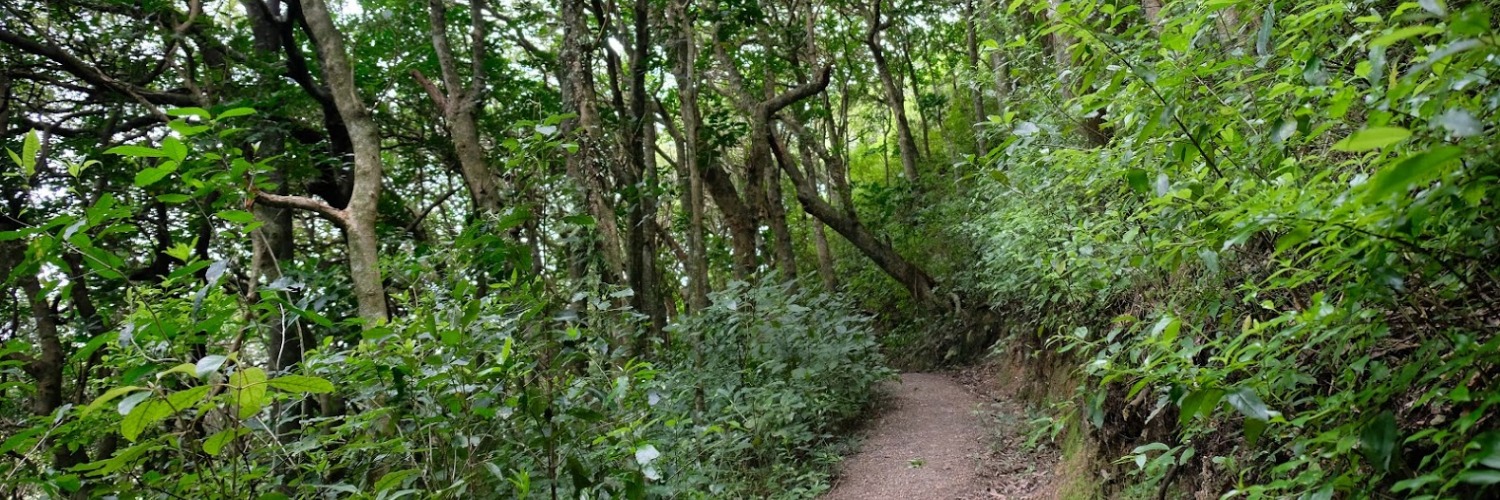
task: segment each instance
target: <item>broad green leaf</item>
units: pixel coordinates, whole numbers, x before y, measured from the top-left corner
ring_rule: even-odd
[[[22,151],[18,162],[27,178],[33,177],[36,173],[35,166],[37,156],[40,150],[40,142],[37,134],[35,130],[30,130],[24,137]]]
[[[1179,421],[1185,425],[1192,420],[1194,415],[1210,416],[1224,394],[1223,389],[1207,388],[1191,392],[1182,399]]]
[[[1500,471],[1490,470],[1470,470],[1458,475],[1457,480],[1463,483],[1485,486],[1500,483]]]
[[[186,158],[187,148],[181,141],[174,137],[168,136],[162,140],[162,150],[167,157],[177,162],[181,162]]]
[[[1227,394],[1227,402],[1245,416],[1250,419],[1265,421],[1270,420],[1270,412],[1266,406],[1259,397],[1254,389],[1249,387],[1242,387]]]
[[[0,455],[7,455],[24,447],[28,448],[34,444],[31,438],[37,435],[48,429],[46,427],[34,426],[20,431],[0,442]],[[19,451],[27,451],[23,449]]]
[[[191,125],[180,119],[174,120],[168,123],[168,127],[179,134],[185,137],[192,137],[210,129],[208,125]]]
[[[1465,150],[1452,146],[1441,146],[1403,160],[1394,167],[1383,170],[1375,175],[1368,183],[1366,198],[1373,201],[1381,201],[1396,193],[1403,193],[1413,185],[1424,184],[1441,176],[1444,172],[1440,167],[1462,155]]]
[[[134,185],[137,187],[146,187],[155,184],[168,176],[177,170],[178,164],[176,161],[165,161],[161,165],[144,169],[137,173],[134,179]]]
[[[157,379],[161,379],[167,375],[174,373],[181,373],[194,376],[197,376],[196,371],[196,365],[193,363],[181,363],[169,369],[161,372],[156,375]]]
[[[124,145],[111,148],[105,151],[105,154],[111,154],[130,157],[147,158],[158,158],[165,157],[166,153],[158,149],[148,147],[129,145]]]
[[[1127,169],[1126,176],[1128,184],[1133,191],[1143,194],[1148,194],[1151,190],[1151,182],[1148,176],[1148,172],[1142,169],[1137,168]]]
[[[391,490],[400,486],[407,480],[421,474],[421,470],[417,469],[404,469],[390,472],[381,477],[375,484],[374,492],[383,492]]]
[[[202,358],[195,363],[195,373],[197,377],[201,378],[210,373],[217,371],[226,361],[228,357],[221,355],[209,355]]]
[[[267,378],[263,369],[252,367],[235,372],[229,379],[230,393],[233,403],[239,407],[238,417],[242,419],[249,418],[257,414],[267,401],[266,393],[267,389],[266,382]]]
[[[1151,331],[1151,335],[1160,339],[1165,343],[1170,344],[1177,338],[1181,325],[1179,318],[1171,315],[1165,315],[1154,325]]]
[[[191,195],[176,193],[169,194],[165,194],[157,196],[157,200],[168,204],[178,204],[186,202],[192,199]]]
[[[1275,243],[1275,250],[1277,254],[1299,245],[1311,238],[1312,232],[1308,226],[1300,225],[1293,228],[1285,234],[1278,238]]]
[[[1411,136],[1411,132],[1405,128],[1397,127],[1372,127],[1357,132],[1334,144],[1332,149],[1349,152],[1357,152],[1383,148],[1403,141]]]
[[[1474,439],[1474,443],[1478,448],[1479,463],[1487,467],[1495,469],[1500,469],[1500,431],[1489,431],[1478,436]]]
[[[242,107],[240,108],[235,108],[224,111],[220,113],[216,120],[220,120],[256,114],[255,110],[251,108]]]
[[[230,222],[241,224],[249,224],[255,221],[253,214],[247,211],[241,210],[224,210],[216,213],[217,216]]]
[[[148,391],[141,391],[124,398],[117,405],[117,410],[120,415],[128,415],[143,401],[152,396],[152,392]]]
[[[1370,47],[1385,47],[1404,40],[1415,37],[1438,33],[1443,31],[1435,27],[1422,25],[1420,26],[1411,26],[1395,30],[1388,34],[1376,38],[1369,43]]]
[[[173,393],[166,398],[170,407],[175,411],[181,411],[195,406],[203,400],[207,395],[210,389],[209,385],[200,385],[194,387]]]
[[[299,393],[328,393],[334,391],[335,387],[330,381],[319,377],[296,375],[286,375],[271,379],[267,382],[270,386],[283,391]]]
[[[209,120],[213,116],[206,110],[199,107],[183,107],[166,110],[166,115],[173,117],[187,117],[191,116],[200,118],[204,120]]]
[[[211,456],[218,456],[224,447],[238,438],[251,432],[249,428],[241,426],[236,427],[224,430],[214,434],[205,439],[203,443],[203,451]]]
[[[1393,414],[1389,410],[1380,414],[1363,428],[1360,435],[1361,451],[1378,472],[1383,472],[1389,470],[1397,443],[1397,429]]]
[[[1244,429],[1246,440],[1251,446],[1256,445],[1263,434],[1268,425],[1266,421],[1247,417],[1244,421]]]
[[[168,417],[174,412],[167,401],[153,398],[134,407],[121,421],[121,433],[128,441],[135,442],[139,436],[148,426]]]
[[[138,391],[144,390],[144,388],[136,386],[124,386],[110,389],[97,398],[81,411],[82,415],[86,415],[98,409],[109,402],[126,394]]]

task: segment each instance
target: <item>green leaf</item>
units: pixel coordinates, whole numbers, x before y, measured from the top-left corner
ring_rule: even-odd
[[[1486,486],[1500,483],[1500,471],[1486,470],[1471,470],[1463,473],[1457,476],[1458,481],[1465,483]]]
[[[1477,444],[1479,450],[1478,453],[1479,463],[1487,467],[1495,469],[1500,469],[1500,431],[1490,431],[1477,436],[1474,440],[1474,444]]]
[[[1180,423],[1187,424],[1196,415],[1210,416],[1224,394],[1224,390],[1213,388],[1209,388],[1191,392],[1182,399],[1179,417]]]
[[[8,437],[2,442],[0,442],[0,454],[8,454],[20,448],[24,447],[29,448],[32,444],[30,439],[48,429],[45,427],[37,426],[20,431],[13,435]]]
[[[1388,34],[1376,38],[1369,43],[1370,47],[1384,47],[1410,38],[1442,32],[1442,30],[1435,27],[1422,25],[1424,26],[1411,26],[1398,29]]]
[[[167,157],[177,162],[181,162],[185,159],[187,152],[187,148],[178,138],[167,136],[162,142],[162,149]]]
[[[1275,243],[1275,252],[1280,253],[1301,244],[1311,238],[1312,232],[1308,226],[1300,225],[1293,228],[1288,232],[1277,239]]]
[[[331,382],[325,379],[311,376],[291,375],[287,375],[271,379],[267,382],[270,386],[283,391],[301,393],[326,393],[333,392],[335,388]]]
[[[267,378],[263,369],[252,367],[238,371],[229,377],[230,393],[233,403],[239,407],[238,417],[243,419],[256,415],[267,402],[266,394],[267,390],[266,382]]]
[[[157,200],[168,204],[178,204],[186,202],[192,199],[191,195],[176,193],[169,194],[164,194],[156,197]]]
[[[198,107],[184,107],[180,108],[176,108],[165,111],[167,115],[173,117],[185,117],[192,116],[207,120],[211,119],[211,114],[205,109]]]
[[[22,151],[18,162],[27,178],[35,176],[35,165],[38,153],[40,149],[40,142],[35,130],[30,130],[24,137]]]
[[[202,358],[195,363],[194,372],[197,377],[201,378],[208,374],[216,371],[225,363],[228,358],[222,355],[209,355]]]
[[[1411,132],[1405,128],[1397,127],[1372,127],[1357,132],[1334,144],[1333,148],[1338,151],[1357,152],[1383,148],[1403,141],[1411,136]]]
[[[168,123],[168,127],[179,134],[185,137],[192,137],[210,129],[210,127],[205,125],[191,125],[180,119],[174,120]]]
[[[1151,331],[1151,336],[1160,338],[1164,343],[1169,344],[1173,342],[1177,338],[1181,325],[1180,320],[1174,316],[1169,315],[1165,315],[1154,325]]]
[[[1259,397],[1254,389],[1250,387],[1242,387],[1233,392],[1227,394],[1227,402],[1249,419],[1264,421],[1268,421],[1270,417],[1269,410]]]
[[[390,472],[384,475],[375,483],[374,491],[379,492],[388,491],[402,485],[406,480],[417,476],[421,474],[421,470],[417,469],[407,469]]]
[[[582,214],[575,214],[563,217],[563,221],[567,223],[587,227],[592,227],[595,223],[594,218],[588,215]]]
[[[217,216],[230,222],[241,224],[249,224],[255,221],[253,214],[247,211],[239,210],[224,210],[216,213]]]
[[[227,110],[220,113],[216,120],[220,120],[256,114],[256,112],[253,108],[241,107]]]
[[[251,432],[249,428],[238,426],[233,428],[224,430],[214,434],[205,439],[203,443],[203,451],[211,456],[217,456],[226,445],[234,441],[234,440]]]
[[[175,161],[165,161],[161,165],[144,169],[136,174],[134,181],[135,187],[147,187],[160,181],[176,171],[179,164]]]
[[[210,390],[210,386],[206,385],[200,385],[184,390],[176,392],[168,396],[167,400],[170,407],[174,411],[181,411],[195,406],[205,398]]]
[[[158,380],[172,373],[180,373],[197,376],[195,363],[181,363],[169,369],[161,372],[156,375]]]
[[[134,407],[121,422],[121,433],[128,441],[135,442],[141,433],[149,426],[154,423],[170,416],[174,412],[167,401],[159,399],[151,399]]]
[[[1151,191],[1151,183],[1149,177],[1148,172],[1142,169],[1136,168],[1132,168],[1126,171],[1127,182],[1131,189],[1137,193],[1146,194]]]
[[[1255,445],[1263,434],[1268,425],[1266,421],[1250,418],[1244,419],[1244,429],[1246,440],[1251,446]]]
[[[145,158],[158,158],[165,157],[166,153],[158,149],[140,146],[128,145],[122,145],[106,150],[104,154],[111,154],[130,157]]]
[[[129,415],[139,403],[145,400],[153,394],[149,391],[143,391],[131,395],[121,400],[117,406],[117,410],[120,415]]]
[[[1382,201],[1397,193],[1403,193],[1414,184],[1424,184],[1436,179],[1444,173],[1442,169],[1437,168],[1461,156],[1465,150],[1452,146],[1441,146],[1403,160],[1394,167],[1383,170],[1375,175],[1368,183],[1366,198],[1372,201]]]
[[[144,388],[136,386],[124,386],[110,389],[97,398],[81,411],[81,415],[87,415],[113,400],[119,397],[132,392],[144,390]]]
[[[1361,451],[1374,467],[1378,471],[1383,473],[1389,470],[1396,447],[1398,437],[1396,425],[1393,414],[1389,411],[1384,411],[1365,426],[1360,435]]]

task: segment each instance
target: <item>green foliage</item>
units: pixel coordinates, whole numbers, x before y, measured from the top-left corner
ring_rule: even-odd
[[[1495,428],[1487,417],[1500,395],[1490,376],[1500,359],[1500,340],[1485,319],[1496,282],[1496,129],[1480,124],[1497,111],[1492,61],[1500,52],[1484,3],[1446,9],[1436,2],[1373,5],[1317,2],[1164,2],[1158,25],[1149,24],[1134,4],[1062,2],[1051,25],[1021,36],[1033,40],[1052,32],[1069,37],[1069,76],[1061,84],[1084,90],[1064,108],[1027,105],[1057,93],[1054,62],[1020,47],[1010,54],[1023,83],[1011,98],[1017,118],[991,124],[1011,131],[984,166],[1004,175],[977,175],[985,193],[965,227],[981,248],[974,281],[1017,320],[1012,344],[1076,359],[1087,382],[1079,393],[1082,421],[1099,432],[1136,475],[1153,485],[1177,471],[1202,471],[1196,487],[1240,497],[1340,496],[1467,497],[1488,495],[1495,468],[1481,459]],[[1101,114],[1111,143],[1099,148],[1056,147],[1080,143],[1075,116]]]
[[[365,498],[490,496],[592,498],[767,496],[806,498],[824,490],[841,428],[864,407],[875,382],[889,377],[866,320],[837,297],[790,290],[789,285],[731,285],[703,312],[678,319],[665,337],[653,337],[621,300],[628,292],[590,293],[598,283],[581,283],[579,292],[551,291],[517,272],[501,283],[486,280],[499,269],[530,268],[530,256],[492,234],[519,226],[527,215],[477,221],[440,253],[420,248],[386,258],[385,264],[406,286],[392,287],[391,299],[403,312],[387,325],[362,330],[337,309],[350,293],[340,273],[320,270],[317,262],[286,263],[281,278],[254,289],[256,301],[243,300],[233,256],[209,262],[189,244],[165,250],[182,264],[156,282],[132,284],[125,292],[117,328],[87,339],[73,359],[96,357],[99,374],[86,382],[99,395],[86,405],[32,418],[0,444],[0,451],[29,458],[2,470],[10,489],[54,495],[83,491],[93,496],[299,498],[333,494]],[[122,201],[107,195],[85,209],[4,236],[31,241],[23,269],[67,265],[62,256],[78,251],[98,275],[124,278],[124,259],[92,244],[102,235],[133,232],[134,203],[199,203],[203,223],[222,230],[220,240],[248,243],[247,233],[262,224],[240,200],[249,196],[237,179],[271,190],[265,165],[244,160],[225,119],[251,114],[235,108],[218,115],[193,109],[169,112],[206,124],[160,141],[162,146],[119,146],[106,151],[149,171],[169,166],[163,175],[131,184],[155,197]],[[278,372],[268,368],[274,344],[259,342],[271,321],[320,341],[298,366]],[[109,442],[93,460],[58,469],[28,466],[48,448],[78,450]],[[10,340],[5,353],[25,351],[26,342]],[[18,371],[8,356],[0,369]]]

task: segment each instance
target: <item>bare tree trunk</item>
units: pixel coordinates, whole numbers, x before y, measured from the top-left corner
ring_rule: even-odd
[[[489,167],[485,151],[480,142],[476,114],[480,98],[484,91],[486,76],[483,66],[485,46],[485,32],[482,13],[486,0],[471,0],[470,61],[472,77],[468,86],[463,85],[447,33],[447,8],[444,0],[428,0],[431,41],[440,66],[443,89],[439,89],[418,71],[412,69],[412,74],[426,90],[437,107],[441,110],[460,165],[460,173],[468,189],[474,212],[480,215],[494,215],[502,209],[500,190],[496,176]]]
[[[682,154],[679,161],[688,174],[688,195],[684,204],[689,210],[689,223],[687,235],[689,260],[685,264],[689,277],[688,310],[695,312],[708,306],[707,292],[708,288],[707,258],[704,231],[704,188],[700,165],[703,157],[699,135],[701,120],[698,104],[698,93],[696,69],[697,48],[691,15],[688,6],[691,0],[680,0],[672,4],[678,27],[677,55],[674,67],[674,76],[678,86],[683,128]]]
[[[975,79],[980,72],[980,63],[976,27],[977,20],[974,5],[975,0],[964,3],[966,34],[966,44],[969,67]],[[983,155],[987,153],[988,149],[983,133],[978,129],[977,124],[988,119],[985,110],[984,95],[979,85],[971,84],[972,91],[971,96],[972,121],[971,126],[974,132],[976,155]]]
[[[920,74],[915,67],[912,55],[913,50],[910,38],[910,33],[902,33],[901,41],[901,51],[910,80],[912,89],[918,100],[916,108],[919,122],[923,136],[921,144],[923,156],[932,157],[929,122],[926,109],[922,104],[922,82]]]
[[[682,188],[682,204],[689,213],[687,232],[687,257],[682,263],[688,278],[688,290],[685,297],[686,309],[691,312],[699,311],[708,306],[707,259],[704,237],[704,196],[700,165],[701,155],[699,140],[700,117],[698,109],[698,94],[695,65],[697,50],[692,21],[687,12],[688,0],[680,0],[672,3],[668,14],[677,29],[672,49],[674,79],[677,83],[682,131],[672,134],[678,146],[678,175]],[[673,131],[671,119],[659,108],[669,132]]]
[[[937,307],[938,303],[933,291],[937,283],[922,269],[906,260],[892,247],[877,237],[856,218],[843,216],[820,197],[810,179],[804,175],[773,137],[772,146],[778,162],[797,188],[797,197],[806,212],[822,221],[839,233],[890,276],[907,288],[918,305],[925,308]]]
[[[360,314],[366,328],[372,328],[387,321],[388,314],[380,269],[376,228],[383,167],[380,155],[380,140],[376,126],[357,92],[352,69],[341,35],[333,23],[324,0],[301,0],[304,16],[312,33],[316,37],[326,82],[349,133],[354,153],[354,187],[348,207],[344,210],[351,275]]]
[[[634,22],[634,47],[630,54],[629,97],[629,119],[625,132],[626,152],[630,163],[625,182],[633,187],[634,199],[630,207],[627,228],[628,248],[627,273],[630,285],[635,293],[632,297],[633,306],[650,317],[653,332],[659,333],[665,326],[666,319],[655,285],[655,263],[656,253],[654,223],[656,207],[654,161],[647,161],[646,137],[655,137],[645,130],[654,126],[647,99],[646,74],[650,55],[649,0],[636,0],[632,14]],[[644,349],[644,342],[637,342],[637,353]]]
[[[584,188],[586,203],[595,220],[595,227],[599,237],[597,244],[603,255],[606,268],[604,275],[607,282],[616,282],[625,274],[624,257],[613,204],[607,197],[613,196],[606,180],[603,162],[607,161],[601,140],[600,121],[597,110],[597,96],[594,85],[591,53],[595,47],[588,39],[591,34],[582,2],[563,1],[561,10],[564,32],[559,61],[562,66],[562,95],[565,109],[576,116],[563,124],[566,131],[578,147],[567,158],[567,172]]]
[[[892,21],[882,21],[881,8],[882,0],[875,0],[870,15],[866,20],[868,32],[864,41],[871,52],[875,67],[886,93],[886,101],[895,119],[898,136],[898,143],[903,171],[909,182],[915,183],[919,180],[917,168],[918,150],[905,111],[904,89],[893,74],[886,59],[880,36],[885,29],[889,28]]]

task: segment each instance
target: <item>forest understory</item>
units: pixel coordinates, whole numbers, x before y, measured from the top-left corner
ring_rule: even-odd
[[[1500,44],[1493,1],[1299,0],[5,0],[0,3],[0,348],[0,498],[903,498],[1385,498],[1462,499],[1500,496],[1499,206]]]

